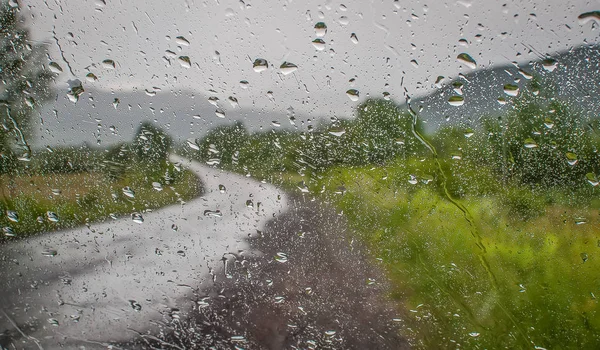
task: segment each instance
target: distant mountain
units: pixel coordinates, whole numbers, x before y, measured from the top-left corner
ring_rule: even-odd
[[[497,115],[504,113],[511,107],[510,100],[514,98],[504,93],[504,85],[511,84],[518,86],[520,90],[526,89],[533,75],[541,82],[541,89],[581,110],[586,118],[600,118],[600,45],[591,45],[578,47],[530,62],[523,62],[474,71],[452,80],[442,80],[442,86],[426,96],[413,98],[412,104],[413,108],[422,108],[420,118],[427,123],[428,129],[432,130],[444,125],[463,123],[473,126],[477,125],[478,120],[484,116]],[[452,84],[462,84],[462,97],[464,97],[464,105],[454,106],[447,101],[453,96],[460,96]],[[510,103],[500,105],[498,98],[503,98]]]
[[[302,122],[307,117],[317,119],[330,116],[295,116],[293,110],[284,106],[241,108],[231,103],[228,97],[215,94],[210,98],[204,94],[188,90],[162,91],[110,91],[87,89],[80,97],[77,103],[71,102],[65,94],[60,94],[55,102],[47,105],[40,111],[40,126],[33,144],[39,147],[47,145],[78,145],[82,143],[106,145],[130,140],[141,121],[151,120],[171,134],[176,141],[202,137],[213,127],[240,120],[252,131],[294,127],[289,117],[296,120],[295,127],[305,130],[307,124]],[[452,80],[446,78],[427,95],[413,98],[412,107],[421,108],[420,117],[430,131],[444,125],[466,124],[474,127],[483,116],[501,114],[509,110],[511,97],[504,92],[505,84],[514,84],[522,91],[526,89],[531,77],[536,76],[542,84],[542,90],[554,92],[557,98],[567,101],[583,112],[585,118],[598,118],[600,114],[600,46],[592,45],[578,47],[530,62],[524,62],[476,70]],[[451,106],[448,101],[451,96],[460,96],[455,90],[461,90],[465,102],[460,106]],[[505,98],[509,103],[503,105],[498,102],[498,98]],[[241,101],[242,106],[249,106],[248,101]],[[452,84],[463,84],[461,89]],[[218,116],[217,109],[225,113]]]

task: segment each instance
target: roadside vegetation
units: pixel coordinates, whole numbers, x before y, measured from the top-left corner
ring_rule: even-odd
[[[534,78],[530,87],[509,101],[512,107],[509,113],[481,118],[481,123],[443,126],[432,134],[425,133],[416,113],[385,100],[368,100],[359,106],[354,120],[335,119],[306,132],[275,130],[251,134],[239,123],[214,129],[205,137],[187,145],[182,151],[199,160],[279,185],[331,203],[348,219],[353,232],[348,238],[360,238],[369,247],[374,262],[382,262],[393,284],[392,296],[407,311],[404,332],[418,348],[444,348],[596,348],[600,346],[600,317],[598,303],[600,288],[600,233],[598,185],[600,139],[596,121],[585,121],[574,105],[540,89],[540,82]]]
[[[5,159],[4,167],[5,171],[1,176],[0,209],[5,215],[0,216],[0,226],[4,232],[0,241],[20,238],[32,234],[77,226],[147,211],[171,204],[181,203],[199,195],[202,189],[198,178],[188,170],[181,169],[168,161],[168,152],[172,142],[169,136],[151,124],[147,123],[140,126],[132,142],[119,144],[107,149],[99,149],[86,147],[51,149],[32,153],[30,161],[24,162],[14,159]]]

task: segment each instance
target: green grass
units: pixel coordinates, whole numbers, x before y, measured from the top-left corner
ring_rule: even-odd
[[[129,215],[134,212],[141,212],[188,200],[200,194],[202,189],[198,178],[188,170],[176,171],[171,164],[153,167],[143,166],[139,163],[117,179],[110,178],[106,173],[96,172],[84,172],[37,175],[24,175],[11,178],[6,175],[0,176],[0,209],[3,213],[0,217],[0,227],[11,227],[17,237],[8,237],[3,234],[0,240],[18,239],[29,235],[82,225],[108,219],[111,214],[115,216]],[[6,215],[6,209],[18,212],[19,222],[11,222]],[[132,199],[124,194],[122,189],[127,186],[134,190],[136,196]],[[46,218],[48,210],[58,215],[59,222],[52,222]],[[163,184],[163,191],[153,189],[152,182],[159,182]],[[170,184],[166,184],[165,175],[169,172]],[[61,190],[59,196],[51,192],[55,189]]]
[[[415,185],[409,184],[410,174],[416,174],[418,169],[428,169],[427,162],[398,164],[385,167],[333,168],[326,172],[320,181],[313,183],[312,193],[318,193],[326,186],[322,196],[343,211],[353,229],[368,245],[375,258],[381,258],[393,283],[393,297],[409,311],[405,332],[419,348],[531,348],[535,346],[547,348],[600,348],[600,317],[597,298],[600,294],[600,222],[598,209],[569,206],[569,196],[562,193],[544,194],[517,188],[507,188],[494,194],[465,195],[458,201],[467,208],[473,221],[471,225],[461,210],[442,194],[439,178],[426,184],[422,180]],[[579,217],[585,217],[586,224],[577,224]],[[339,194],[340,185],[346,189],[345,194]]]

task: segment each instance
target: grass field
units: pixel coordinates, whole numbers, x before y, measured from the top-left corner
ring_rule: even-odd
[[[411,171],[399,164],[386,167],[334,168],[327,172],[316,186],[325,200],[333,202],[348,219],[355,232],[369,245],[373,257],[383,261],[393,282],[393,297],[411,312],[405,330],[417,347],[513,348],[598,348],[600,344],[600,317],[597,297],[600,293],[600,228],[599,211],[588,206],[576,208],[556,201],[552,204],[542,197],[542,204],[532,205],[537,211],[526,218],[514,215],[514,204],[506,194],[466,196],[456,201],[467,210],[467,215],[437,189],[434,182],[420,181],[416,184],[409,183]],[[531,196],[532,200],[540,200],[539,196]]]
[[[140,168],[129,172],[119,179],[111,179],[103,172],[83,172],[17,176],[12,178],[7,175],[0,176],[0,208],[5,214],[0,217],[0,227],[8,227],[0,240],[13,239],[36,233],[71,227],[119,216],[145,211],[188,200],[200,194],[202,189],[199,180],[192,172],[185,170],[179,172],[173,171],[174,177],[170,185],[166,185],[160,169],[145,170]],[[19,222],[11,221],[6,214],[7,210],[17,212]],[[159,182],[163,185],[160,191],[154,188],[153,182]],[[135,192],[132,197],[126,195],[126,186]],[[59,221],[50,220],[49,212],[55,213]]]

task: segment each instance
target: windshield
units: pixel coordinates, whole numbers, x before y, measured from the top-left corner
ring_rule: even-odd
[[[599,47],[600,5],[587,1],[312,1],[190,0],[169,2],[104,0],[84,1],[0,1],[0,278],[0,347],[10,349],[95,348],[227,349],[600,348],[599,279],[600,220]]]

